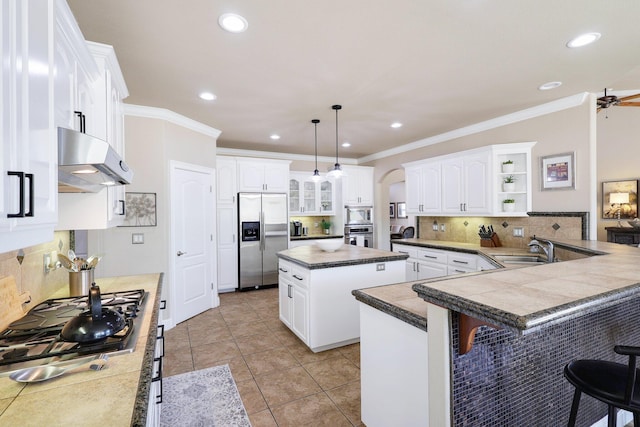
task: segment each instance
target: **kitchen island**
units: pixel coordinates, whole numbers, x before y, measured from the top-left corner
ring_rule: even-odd
[[[296,334],[312,351],[317,352],[357,342],[360,336],[358,304],[351,295],[352,290],[374,286],[405,282],[405,261],[408,255],[351,245],[344,245],[335,252],[324,252],[316,245],[298,247],[279,252],[279,300],[280,320]]]
[[[0,426],[60,426],[64,425],[101,426],[144,426],[146,422],[154,356],[162,280],[162,273],[97,279],[97,283],[103,292],[143,289],[148,293],[135,349],[132,353],[113,356],[107,362],[108,368],[98,371],[91,370],[86,366],[57,378],[39,383],[18,383],[7,377],[0,377]],[[69,296],[67,287],[49,297],[56,298]]]
[[[354,292],[363,309],[387,316],[387,324],[398,321],[423,332],[426,328],[423,356],[427,366],[416,372],[428,384],[426,410],[420,415],[428,417],[428,425],[564,425],[567,421],[574,388],[562,376],[564,364],[579,358],[606,359],[626,363],[626,358],[614,354],[613,346],[617,344],[639,345],[640,334],[636,326],[640,319],[640,272],[637,268],[640,257],[639,248],[594,241],[553,241],[560,250],[588,257],[532,267],[502,269],[363,290]],[[410,239],[403,243],[450,250],[471,251],[488,255],[492,252],[509,253],[510,248],[483,248],[471,245]],[[606,415],[606,407],[591,399],[583,398],[577,425],[592,425]],[[367,355],[364,332],[361,347],[362,385],[367,384],[365,364],[370,357],[382,358],[381,354]],[[427,316],[411,311],[409,307],[420,307]],[[417,293],[412,298],[405,292],[408,285]],[[364,396],[362,421],[367,423]],[[421,307],[417,299],[424,300]]]

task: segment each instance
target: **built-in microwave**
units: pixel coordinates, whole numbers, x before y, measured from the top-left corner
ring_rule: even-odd
[[[345,225],[373,224],[373,206],[345,206]]]

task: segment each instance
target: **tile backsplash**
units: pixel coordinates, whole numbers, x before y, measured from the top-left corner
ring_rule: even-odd
[[[17,259],[18,251],[12,251],[0,254],[0,277],[14,276],[19,294],[29,292],[31,296],[31,302],[22,306],[26,311],[36,304],[45,300],[61,288],[68,285],[68,272],[63,267],[45,274],[44,269],[44,255],[53,251],[61,252],[66,254],[70,246],[69,231],[54,232],[54,239],[50,242],[24,248],[24,257],[21,265]],[[58,249],[61,242],[62,250]]]
[[[560,214],[556,216],[506,217],[418,217],[419,237],[423,239],[472,243],[480,243],[480,238],[478,234],[479,228],[483,225],[487,226],[492,225],[501,242],[502,246],[517,248],[525,248],[533,235],[549,238],[570,239],[583,239],[583,226],[582,217],[576,216],[564,216]],[[513,236],[514,228],[523,228],[522,238]],[[433,230],[434,224],[438,224],[438,231]],[[444,224],[444,231],[440,231],[443,224]]]

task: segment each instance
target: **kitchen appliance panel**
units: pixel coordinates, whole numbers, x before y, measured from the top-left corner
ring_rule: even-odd
[[[287,203],[287,195],[279,193],[238,193],[238,210],[241,238],[239,242],[239,289],[243,290],[278,284],[277,264],[278,266],[277,252],[287,249],[289,230]]]
[[[345,217],[347,225],[367,225],[373,223],[373,206],[350,206],[346,205],[345,208]]]

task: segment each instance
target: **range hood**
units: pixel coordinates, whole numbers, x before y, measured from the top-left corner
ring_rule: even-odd
[[[98,192],[106,186],[131,184],[133,173],[124,161],[107,142],[89,135],[74,130],[58,127],[58,192]]]

